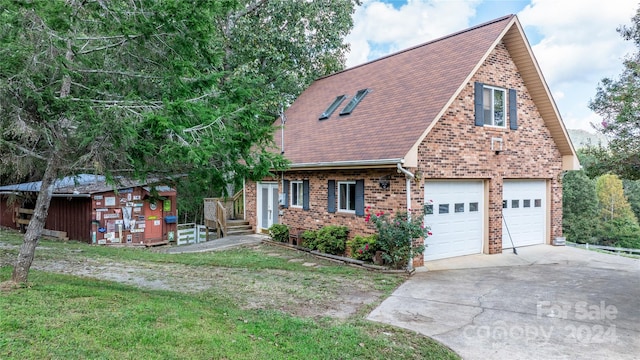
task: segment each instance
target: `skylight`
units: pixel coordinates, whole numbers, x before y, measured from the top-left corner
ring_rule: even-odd
[[[319,120],[323,120],[329,118],[331,115],[344,100],[346,97],[345,95],[341,95],[337,97],[336,98],[330,106],[320,115]]]
[[[356,94],[340,113],[340,115],[347,115],[351,113],[359,103],[366,95],[369,91],[369,89],[361,89],[363,90],[359,90]]]

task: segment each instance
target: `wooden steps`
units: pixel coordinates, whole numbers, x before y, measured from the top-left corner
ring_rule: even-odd
[[[227,220],[227,226],[228,230],[226,235],[225,233],[224,236],[243,235],[249,235],[254,233],[252,227],[247,220]]]

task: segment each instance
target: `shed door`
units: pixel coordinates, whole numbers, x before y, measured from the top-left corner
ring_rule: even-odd
[[[425,203],[433,212],[425,214],[425,224],[431,228],[432,235],[425,240],[426,248],[424,254],[425,261],[478,253],[482,252],[484,200],[484,189],[482,181],[427,181],[425,185]]]
[[[512,240],[516,247],[539,244],[545,244],[546,224],[546,180],[505,180],[503,188],[503,209],[502,240],[503,248],[512,248]]]
[[[162,203],[158,201],[157,203],[151,203],[149,202],[144,205],[146,206],[145,213],[146,217],[144,234],[145,242],[147,243],[151,241],[161,241],[163,236],[163,228],[162,207]]]

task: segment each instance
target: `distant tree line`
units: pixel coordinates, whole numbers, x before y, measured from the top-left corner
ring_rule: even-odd
[[[563,178],[563,231],[568,240],[573,242],[632,248],[640,248],[640,227],[639,223],[640,215],[640,180],[634,180],[620,179],[616,174],[599,174],[581,170],[566,173]],[[585,163],[584,151],[579,151],[581,162]]]
[[[563,178],[563,186],[564,190],[563,205],[564,214],[563,229],[566,236],[570,241],[634,248],[640,248],[640,104],[640,51],[636,50],[623,61],[624,69],[617,79],[603,78],[597,89],[595,98],[590,102],[590,108],[602,118],[602,123],[593,126],[607,138],[607,143],[583,148],[578,153],[583,170],[566,173]],[[640,50],[640,7],[632,19],[631,25],[618,27],[618,31],[625,40],[634,42],[636,48]]]

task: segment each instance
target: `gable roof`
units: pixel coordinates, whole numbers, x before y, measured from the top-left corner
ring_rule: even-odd
[[[500,41],[505,43],[562,154],[575,159],[575,152],[522,29],[515,15],[509,15],[468,29],[316,80],[305,90],[285,113],[284,142],[284,156],[292,162],[291,168],[334,167],[341,166],[389,166],[404,161],[417,146]],[[368,93],[349,115],[339,115],[339,111],[362,89],[369,89]],[[319,119],[334,99],[344,94],[348,97],[328,119]],[[275,137],[276,143],[281,146],[281,134],[279,129]]]

